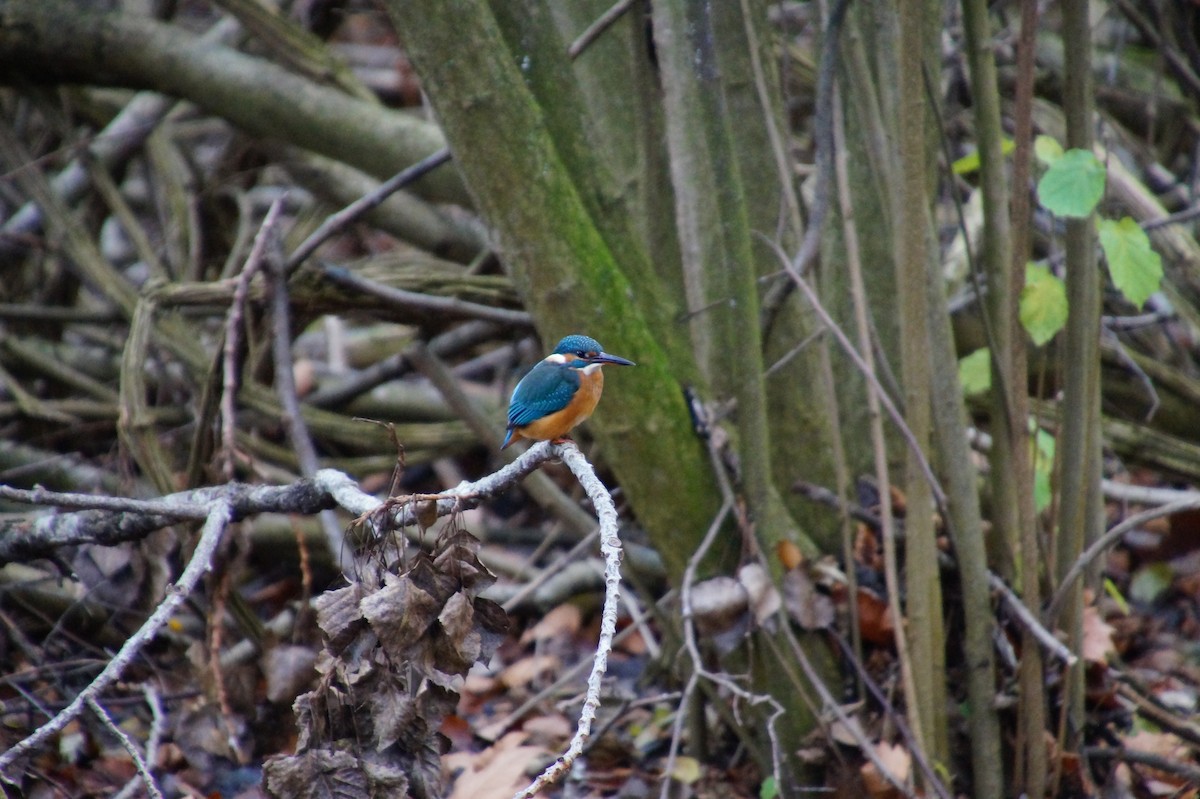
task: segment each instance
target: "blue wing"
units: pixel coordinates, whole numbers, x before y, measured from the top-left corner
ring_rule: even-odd
[[[508,412],[508,428],[521,427],[565,408],[580,387],[580,376],[576,370],[559,364],[543,362],[534,367],[517,385],[512,396]]]

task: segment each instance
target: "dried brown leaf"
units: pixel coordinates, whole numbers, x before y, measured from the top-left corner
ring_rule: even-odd
[[[379,752],[397,742],[416,718],[417,712],[416,702],[405,691],[390,689],[373,691],[370,696],[370,716],[374,729],[374,748]]]
[[[857,599],[860,632],[864,640],[878,645],[885,646],[891,645],[894,641],[895,635],[895,622],[888,604],[885,600],[867,589],[860,586]]]
[[[457,592],[447,601],[438,618],[439,623],[448,640],[462,660],[471,664],[481,655],[482,645],[480,633],[476,630],[474,608],[470,598],[464,592]]]
[[[560,637],[572,637],[579,632],[582,626],[582,612],[576,604],[564,603],[552,609],[542,617],[539,621],[524,632],[520,639],[522,644],[527,644],[533,642],[540,642]]]
[[[386,584],[384,588],[363,598],[360,605],[363,614],[379,638],[381,646],[394,658],[403,659],[435,622],[441,610],[442,600],[419,585],[407,575],[399,577],[388,575],[385,579]]]
[[[1122,748],[1154,755],[1168,762],[1188,763],[1191,759],[1189,746],[1178,736],[1172,733],[1156,732],[1140,730],[1134,734],[1126,737],[1122,741]],[[1133,768],[1150,779],[1171,787],[1167,794],[1173,794],[1186,784],[1186,780],[1175,774],[1136,763]]]
[[[726,576],[717,576],[699,583],[691,590],[691,612],[698,630],[701,634],[713,636],[733,630],[748,630],[749,618],[749,596],[744,586],[734,578]]]
[[[805,560],[803,554],[798,545],[791,541],[783,540],[776,544],[776,554],[786,572],[801,566]]]
[[[1105,621],[1098,608],[1093,605],[1084,606],[1082,621],[1083,633],[1081,647],[1083,659],[1087,662],[1093,663],[1106,664],[1108,655],[1115,652],[1114,635],[1115,629]]]
[[[911,754],[902,746],[881,742],[875,746],[875,753],[878,760],[891,776],[901,784],[906,784],[911,771],[912,761]],[[874,799],[889,799],[904,796],[877,768],[874,761],[869,761],[861,767],[861,776],[869,794]]]
[[[478,659],[482,661],[492,656],[503,641],[510,627],[510,620],[507,614],[500,605],[490,600],[482,598],[475,598],[473,604],[476,624],[481,636],[481,652]]]
[[[504,736],[492,747],[479,753],[457,753],[446,758],[448,768],[462,768],[449,799],[497,799],[510,797],[528,782],[528,770],[545,757],[545,750],[537,746],[524,745],[525,733],[513,732]]]
[[[365,590],[361,584],[356,582],[341,589],[325,592],[316,598],[317,622],[327,639],[327,647],[334,653],[340,653],[362,629],[363,615],[360,606]]]
[[[474,536],[464,531],[458,531],[444,539],[433,561],[434,567],[443,573],[454,575],[460,588],[473,596],[481,592],[495,583],[495,577],[482,563],[478,558],[480,543]]]
[[[540,676],[552,673],[560,667],[560,662],[558,658],[550,655],[534,655],[517,660],[502,671],[498,677],[502,685],[510,689],[527,685]]]
[[[408,793],[408,780],[403,768],[368,757],[360,758],[343,751],[320,749],[292,756],[269,759],[264,767],[267,790],[273,796],[289,799],[355,799],[403,796]]]
[[[290,703],[311,684],[317,673],[315,667],[317,654],[311,647],[281,644],[271,647],[262,657],[262,668],[266,683],[266,695],[269,702],[276,703]]]
[[[782,601],[779,593],[765,568],[760,563],[748,563],[738,570],[738,581],[745,588],[756,623],[760,626],[776,614],[782,605]]]
[[[358,766],[357,760],[350,753],[316,750],[294,756],[269,758],[264,767],[267,790],[271,795],[279,797],[326,797],[330,799],[353,799],[367,794],[366,776]]]
[[[817,586],[807,572],[802,568],[787,572],[783,577],[782,587],[785,606],[789,614],[803,629],[810,630],[825,629],[833,625],[836,615],[836,611],[832,597],[817,590]]]

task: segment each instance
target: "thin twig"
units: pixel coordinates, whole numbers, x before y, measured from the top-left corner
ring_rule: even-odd
[[[946,507],[945,494],[929,462],[899,410],[874,373],[840,327],[825,308],[820,299],[804,277],[797,273],[789,260],[776,243],[765,237],[760,236],[776,253],[791,278],[803,292],[817,315],[834,336],[840,346],[863,376],[896,426],[905,442],[914,454],[921,472],[929,482],[936,501],[942,510]]]
[[[290,309],[287,288],[289,270],[282,257],[281,244],[278,236],[265,236],[268,240],[265,257],[270,287],[273,331],[272,342],[276,392],[283,410],[282,421],[303,475],[312,478],[320,467],[315,447],[302,413],[295,383],[291,341]],[[344,574],[350,575],[355,567],[352,549],[346,546],[343,528],[332,511],[325,510],[318,514],[329,552]],[[286,196],[276,201],[281,202]]]
[[[234,522],[259,513],[276,512],[309,514],[339,506],[358,516],[378,508],[380,500],[362,491],[356,482],[339,470],[322,469],[313,476],[282,486],[251,485],[232,483],[180,492],[154,500],[119,499],[0,486],[0,498],[31,504],[103,509],[40,516],[32,520],[8,518],[0,521],[0,563],[45,556],[63,546],[93,543],[108,545],[141,539],[150,532],[184,519],[208,518],[205,511],[218,501],[231,506]],[[438,517],[476,507],[482,502],[499,494],[538,469],[542,464],[557,457],[556,451],[542,441],[523,452],[515,461],[473,483],[466,482],[440,495],[435,507]],[[415,513],[411,507],[398,506],[393,510],[391,529],[415,525]]]
[[[851,282],[851,294],[859,339],[869,366],[874,370],[874,353],[871,346],[871,328],[864,310],[865,298],[859,237],[849,171],[849,149],[846,143],[845,117],[839,85],[835,82],[832,88],[832,141],[834,174],[843,232],[842,238],[846,256],[846,270]],[[838,455],[837,470],[837,499],[849,506],[849,473],[844,450],[845,444],[840,434],[835,436],[835,451]],[[851,639],[856,657],[861,660],[863,653],[860,613],[857,602],[850,602],[848,611]],[[843,509],[841,527],[843,563],[855,563],[854,531]],[[877,397],[868,391],[868,416],[873,444],[881,428],[881,416]],[[847,568],[846,572],[848,596],[858,597],[858,578],[855,568]],[[824,360],[827,379],[832,382],[831,355],[826,347]],[[836,395],[830,404],[835,417],[840,414]],[[874,528],[883,530],[881,518]],[[840,419],[835,430],[842,430]]]
[[[342,210],[330,216],[292,252],[284,264],[284,272],[290,276],[323,243],[352,224],[368,212],[382,203],[392,194],[417,180],[452,158],[449,148],[443,148],[398,173],[371,192],[352,203]]]
[[[504,600],[502,606],[505,611],[509,612],[518,607],[527,598],[534,593],[544,584],[562,573],[564,569],[591,548],[593,541],[593,537],[598,531],[593,532],[578,541],[571,549],[541,571],[537,576],[523,584],[519,590]]]
[[[344,267],[325,264],[319,269],[322,276],[339,285],[372,295],[397,305],[402,309],[425,314],[443,314],[450,317],[473,318],[526,328],[533,327],[532,317],[527,312],[495,307],[451,297],[436,296],[392,287],[359,275]]]
[[[671,793],[672,779],[676,764],[679,747],[682,737],[682,727],[687,714],[685,708],[698,686],[700,672],[699,668],[693,668],[681,693],[677,704],[677,708],[672,725],[670,742],[666,761],[663,770],[663,776],[660,788],[660,799],[668,799]]]
[[[476,730],[474,734],[487,741],[494,742],[532,711],[543,706],[547,699],[558,692],[569,682],[582,674],[589,665],[587,660],[580,660],[560,674],[556,680],[530,697],[503,717]],[[639,630],[633,626],[628,626],[621,630],[613,639],[614,645],[621,643]],[[657,603],[661,606],[674,595],[670,593]],[[635,702],[635,706],[641,702]]]
[[[722,495],[722,503],[699,546],[689,559],[681,583],[681,619],[683,623],[684,644],[691,662],[692,671],[680,700],[680,708],[673,727],[671,744],[664,772],[669,775],[673,771],[685,714],[682,710],[702,678],[729,691],[733,696],[753,705],[768,703],[773,711],[767,720],[768,737],[771,744],[773,775],[779,784],[783,779],[783,759],[775,726],[776,720],[784,714],[783,706],[770,694],[752,694],[725,674],[713,672],[705,667],[697,640],[691,594],[700,565],[713,545],[728,516],[737,506],[737,499],[724,464],[712,437],[705,438],[712,468]],[[664,780],[662,796],[666,796],[670,781]],[[710,424],[712,420],[704,419],[705,425]]]
[[[1140,223],[1143,230],[1148,232],[1161,227],[1189,222],[1200,216],[1200,205],[1195,205],[1190,207],[1163,217],[1153,219]]]
[[[840,635],[833,635],[834,638],[858,675],[860,682],[868,690],[879,706],[895,725],[929,784],[937,786],[939,793],[949,798],[936,772],[925,756],[904,717],[888,699],[879,685],[871,676],[857,655],[853,652],[849,643]]]
[[[583,31],[571,44],[568,48],[568,55],[571,60],[575,59],[595,41],[625,13],[626,13],[636,0],[620,0],[602,14]]]
[[[1200,745],[1200,722],[1192,721],[1189,714],[1181,716],[1179,712],[1166,708],[1156,696],[1158,688],[1145,685],[1132,674],[1109,667],[1108,674],[1116,683],[1117,694],[1131,704],[1135,712],[1160,730],[1180,737],[1195,747]]]
[[[793,270],[803,275],[817,256],[829,205],[829,192],[834,176],[834,115],[834,91],[841,29],[851,0],[834,0],[830,13],[822,34],[822,52],[818,65],[816,98],[813,127],[817,170],[814,200],[810,209],[809,226],[795,256],[789,263]]]
[[[1101,332],[1101,347],[1108,345],[1120,363],[1131,371],[1147,395],[1150,405],[1143,418],[1143,423],[1149,423],[1156,414],[1161,404],[1161,400],[1151,378],[1129,353],[1115,333],[1102,321]]]
[[[12,783],[6,772],[18,759],[31,752],[61,730],[81,713],[86,704],[115,683],[134,659],[138,657],[143,647],[152,640],[193,590],[201,577],[212,568],[211,562],[226,527],[233,517],[233,507],[228,501],[218,500],[212,504],[191,559],[176,583],[168,588],[167,595],[144,623],[126,642],[100,673],[61,711],[31,734],[0,755],[0,779]]]
[[[824,712],[831,715],[841,724],[841,728],[852,737],[862,753],[875,767],[879,774],[896,788],[901,795],[915,799],[913,791],[898,778],[880,758],[875,744],[867,737],[860,724],[850,716],[829,690],[792,632],[790,620],[785,618],[782,627],[792,651],[793,660],[800,665],[807,679],[820,696]],[[929,785],[941,799],[952,799],[952,796],[933,771],[928,769],[934,776],[927,781]],[[788,662],[774,641],[768,637],[765,642],[775,651],[777,659],[784,664]],[[919,764],[926,758],[916,747],[910,751]]]
[[[272,328],[273,332],[272,339],[276,392],[283,410],[282,422],[297,458],[302,474],[307,477],[313,476],[320,467],[315,448],[302,414],[295,384],[291,346],[290,311],[285,268],[277,250],[278,238],[271,242],[266,256],[271,289]]]
[[[1120,331],[1135,330],[1147,327],[1163,325],[1178,318],[1179,314],[1172,310],[1163,310],[1128,316],[1118,315],[1103,315],[1100,319],[1105,330]]]
[[[52,323],[111,324],[125,319],[115,308],[87,308],[48,306],[34,303],[0,303],[0,320],[38,321]]]
[[[592,467],[573,442],[568,441],[561,444],[554,444],[550,447],[570,469],[591,500],[599,521],[600,531],[600,548],[605,560],[605,594],[601,617],[601,626],[592,668],[587,683],[587,691],[575,733],[566,751],[525,789],[515,794],[514,799],[528,799],[557,780],[570,769],[582,751],[600,703],[600,691],[615,633],[619,605],[621,544],[618,534],[616,507],[607,489],[596,475]]]
[[[306,397],[306,403],[316,408],[330,408],[343,404],[385,382],[402,376],[410,367],[404,353],[396,353],[333,384],[319,388]],[[427,345],[430,352],[441,357],[492,339],[501,331],[495,323],[470,320],[432,338]]]
[[[1076,655],[1039,621],[1037,617],[998,575],[989,572],[988,578],[990,587],[1000,595],[1021,625],[1050,653],[1070,667],[1079,660]]]
[[[154,686],[148,683],[142,686],[144,698],[151,711],[151,721],[144,749],[143,759],[152,769],[158,758],[158,749],[161,742],[165,721],[165,716],[161,697]],[[132,799],[142,780],[139,776],[130,779],[120,791],[114,795],[112,799]]]
[[[156,499],[137,499],[51,491],[39,486],[29,489],[19,489],[0,484],[0,498],[27,504],[81,509],[110,511],[114,513],[131,513],[169,516],[173,518],[201,520],[207,518],[208,510],[201,500],[191,500],[192,491]]]
[[[1119,748],[1096,746],[1083,747],[1083,754],[1089,758],[1108,760],[1116,760],[1132,764],[1142,765],[1181,777],[1193,786],[1200,785],[1200,768],[1150,752],[1132,749],[1124,746]]]
[[[272,239],[282,208],[285,195],[281,195],[272,203],[254,240],[252,248],[235,284],[234,294],[226,317],[223,363],[223,391],[221,400],[222,470],[226,481],[234,477],[236,424],[236,397],[239,380],[238,358],[243,317],[251,281],[261,267],[268,242]]]
[[[87,705],[111,733],[115,736],[132,759],[149,796],[153,799],[163,799],[163,795],[156,782],[149,765],[129,735],[119,727],[108,713],[93,696],[86,700]]]
[[[149,533],[181,520],[206,520],[213,502],[227,502],[234,508],[234,520],[265,512],[311,513],[334,506],[333,491],[351,480],[346,475],[332,470],[316,480],[302,480],[286,486],[269,486],[232,483],[180,492],[152,500],[142,500],[51,492],[43,489],[23,490],[0,485],[0,498],[37,505],[91,509],[70,513],[42,515],[32,520],[8,518],[0,521],[0,563],[43,557],[64,546],[94,543],[109,545],[142,539]]]
[[[881,529],[882,521],[876,514],[870,512],[855,502],[844,501],[833,491],[823,486],[798,479],[792,486],[792,491],[812,501],[817,502],[877,529]]]
[[[1193,490],[1184,490],[1135,485],[1117,482],[1113,480],[1105,479],[1102,483],[1102,489],[1106,498],[1124,502],[1151,505],[1163,505],[1189,499],[1200,498],[1200,492]]]
[[[1129,517],[1113,527],[1086,549],[1076,560],[1065,575],[1056,590],[1042,618],[1052,619],[1057,618],[1058,612],[1070,591],[1073,583],[1081,577],[1090,564],[1108,548],[1117,542],[1126,533],[1149,521],[1183,511],[1200,508],[1200,495],[1196,495],[1150,509]]]
[[[243,750],[239,743],[239,736],[236,728],[235,713],[229,698],[229,693],[221,660],[226,612],[230,586],[230,569],[222,567],[222,572],[212,593],[211,606],[208,627],[207,655],[210,674],[217,700],[217,705],[220,712],[220,725],[224,730],[229,751],[235,753],[239,753]]]

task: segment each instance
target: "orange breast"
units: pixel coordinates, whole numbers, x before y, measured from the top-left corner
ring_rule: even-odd
[[[603,371],[598,368],[591,374],[582,373],[580,387],[568,405],[561,410],[541,418],[517,430],[519,434],[526,438],[536,440],[551,440],[563,437],[572,429],[590,416],[596,407],[603,389]]]

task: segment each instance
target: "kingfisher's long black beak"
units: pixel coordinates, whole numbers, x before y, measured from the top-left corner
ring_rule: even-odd
[[[601,352],[588,360],[592,363],[620,365],[631,366],[636,365],[633,361],[614,355],[603,352]]]

